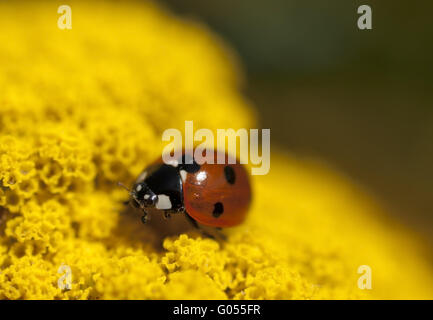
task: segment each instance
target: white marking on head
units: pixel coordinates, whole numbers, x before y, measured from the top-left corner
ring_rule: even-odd
[[[140,184],[139,183],[136,187],[136,191],[138,192],[142,189],[142,185]]]
[[[187,172],[184,170],[180,170],[180,174],[183,182],[185,183],[187,175]]]
[[[161,195],[158,195],[158,200],[155,206],[158,209],[166,210],[167,209],[171,209],[172,207],[172,205],[169,196],[163,194],[159,194]]]
[[[136,181],[136,183],[140,183],[143,182],[147,175],[147,171],[143,171],[139,176]]]
[[[146,200],[150,198],[150,195],[149,194],[145,194],[143,198]]]
[[[179,164],[177,160],[172,160],[170,161],[166,164],[174,167],[178,167],[178,163]]]

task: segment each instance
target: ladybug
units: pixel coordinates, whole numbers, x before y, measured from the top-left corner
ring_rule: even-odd
[[[195,227],[200,228],[198,224],[218,228],[231,227],[241,224],[245,219],[251,200],[251,188],[247,172],[243,165],[238,160],[228,155],[213,150],[214,160],[224,157],[224,164],[197,163],[191,153],[183,152],[179,160],[165,163],[160,159],[145,169],[139,176],[130,192],[131,202],[134,206],[143,210],[142,223],[147,222],[147,212],[151,209],[161,212],[167,219],[172,214],[184,214]]]

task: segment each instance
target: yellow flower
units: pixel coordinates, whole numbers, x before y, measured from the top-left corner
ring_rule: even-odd
[[[169,221],[161,227],[143,226],[137,216],[125,210],[121,202],[127,199],[127,192],[117,187],[116,182],[132,183],[142,169],[162,153],[161,133],[167,128],[183,128],[185,120],[194,120],[194,128],[252,128],[256,126],[255,110],[240,93],[241,80],[234,56],[221,42],[201,25],[176,18],[152,3],[90,3],[69,1],[73,13],[72,30],[57,29],[57,5],[53,2],[16,4],[1,2],[0,7],[0,142],[0,299],[318,299],[351,298],[433,298],[432,269],[425,257],[425,249],[415,236],[388,218],[372,200],[339,174],[312,160],[294,158],[274,150],[270,173],[265,176],[253,176],[254,200],[247,220],[243,225],[225,231],[228,240],[220,243],[201,237],[195,230],[169,234],[174,222]],[[362,265],[371,266],[373,290],[358,289],[358,267]],[[63,272],[61,266],[69,266],[72,281],[70,290],[63,290],[58,284]]]

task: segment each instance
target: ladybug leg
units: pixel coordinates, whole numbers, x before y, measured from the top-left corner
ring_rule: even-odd
[[[146,212],[144,210],[143,212],[143,216],[141,218],[142,223],[145,224],[147,224],[145,223],[149,220]]]
[[[169,212],[173,213],[184,213],[185,211],[184,207],[179,207],[181,208],[174,209]]]
[[[198,224],[196,220],[195,220],[190,216],[186,213],[185,216],[186,216],[188,221],[192,224],[193,227],[199,230],[202,234],[204,236],[215,240],[215,236],[212,235],[207,232],[201,228]]]
[[[221,227],[217,227],[215,228],[218,235],[221,239],[225,241],[227,240],[227,236],[222,232],[222,228]]]
[[[179,208],[171,209],[164,210],[164,217],[165,219],[169,219],[171,217],[171,213],[172,214],[184,213],[185,211],[186,210],[182,207]]]
[[[182,207],[179,208],[169,209],[164,210],[164,213],[172,214],[183,213],[185,212],[185,209]]]

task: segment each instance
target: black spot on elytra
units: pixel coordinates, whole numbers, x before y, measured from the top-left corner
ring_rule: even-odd
[[[218,202],[214,204],[213,216],[216,218],[217,218],[224,212],[224,208],[222,203],[220,202]]]
[[[235,183],[236,177],[235,173],[232,167],[230,166],[226,166],[225,165],[224,170],[225,177],[228,183],[233,185]]]
[[[181,164],[179,164],[179,170],[184,170],[188,173],[195,173],[199,171],[200,169],[200,165],[193,159],[192,163],[188,163],[186,162],[191,162],[190,159],[191,161],[190,157],[183,155],[182,157]]]

